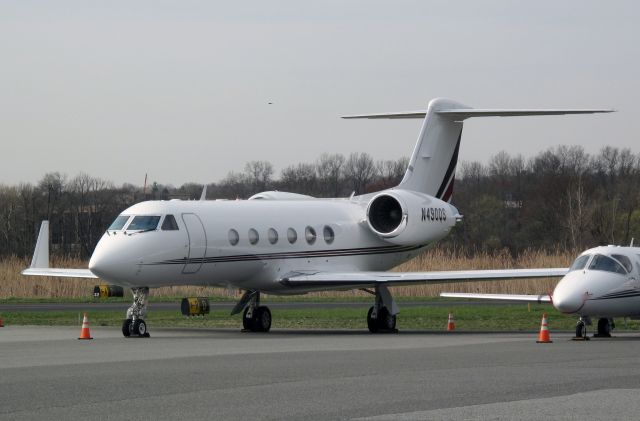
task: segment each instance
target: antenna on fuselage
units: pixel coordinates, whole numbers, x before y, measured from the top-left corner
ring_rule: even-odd
[[[203,187],[203,189],[199,200],[202,201],[206,200],[206,195],[207,187],[206,183]]]

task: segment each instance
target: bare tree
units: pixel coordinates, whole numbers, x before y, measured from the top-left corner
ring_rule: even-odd
[[[349,183],[353,186],[353,190],[358,194],[364,193],[367,186],[372,180],[375,174],[375,166],[372,158],[367,152],[362,152],[358,153],[351,153],[348,158],[345,167],[345,175]]]
[[[340,196],[341,190],[341,183],[343,176],[343,171],[346,159],[342,154],[331,154],[323,153],[317,161],[316,164],[316,170],[319,182],[321,186],[321,194],[336,197]]]
[[[245,164],[245,174],[255,193],[266,190],[271,183],[274,170],[272,164],[267,161],[250,161]]]

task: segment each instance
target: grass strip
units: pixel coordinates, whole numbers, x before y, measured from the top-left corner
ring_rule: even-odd
[[[565,315],[546,305],[532,305],[530,311],[526,305],[516,305],[484,306],[472,306],[432,307],[428,306],[403,308],[398,316],[397,327],[401,329],[445,330],[449,311],[453,311],[457,330],[466,331],[538,331],[543,312],[549,314],[549,326],[551,330],[574,331],[577,317]],[[366,313],[360,308],[322,308],[320,309],[272,309],[273,321],[272,328],[327,329],[353,329],[366,330]],[[158,327],[221,328],[225,327],[241,329],[241,315],[229,316],[228,311],[214,310],[208,316],[187,318],[174,311],[150,311],[146,320],[150,328]],[[1,314],[6,325],[52,325],[81,326],[81,313],[76,311],[35,312],[21,311],[10,311]],[[91,311],[88,307],[90,326],[120,326],[124,315],[123,311]],[[617,320],[617,330],[640,331],[640,322]]]

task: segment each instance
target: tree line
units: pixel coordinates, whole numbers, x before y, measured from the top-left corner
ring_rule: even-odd
[[[576,250],[601,244],[628,244],[632,237],[640,237],[640,155],[608,145],[592,156],[579,146],[559,146],[542,152],[531,158],[500,152],[485,164],[478,162],[459,162],[452,202],[464,216],[463,220],[444,241],[445,245],[470,251],[507,249],[515,255],[526,248]],[[143,200],[199,199],[203,184],[187,183],[177,187],[154,182],[147,186],[124,185],[117,187],[109,181],[83,174],[71,178],[56,172],[45,174],[37,184],[0,185],[0,256],[28,256],[32,254],[40,221],[48,218],[51,228],[52,254],[88,258],[105,229],[123,209]],[[348,154],[323,154],[314,162],[289,165],[276,176],[273,165],[266,161],[248,161],[242,171],[233,171],[221,180],[207,185],[207,199],[245,199],[256,193],[267,190],[287,191],[321,197],[348,197],[351,193],[362,194],[395,186],[400,182],[408,164],[408,158],[375,161],[367,152]]]

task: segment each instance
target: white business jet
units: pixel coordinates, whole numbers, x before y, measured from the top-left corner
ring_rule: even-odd
[[[603,246],[590,249],[580,254],[557,285],[551,295],[476,294],[472,293],[442,293],[441,297],[482,299],[521,302],[551,303],[558,310],[566,314],[578,314],[579,318],[576,327],[576,338],[587,338],[586,326],[592,324],[591,319],[598,318],[596,337],[610,337],[615,325],[612,317],[629,317],[635,319],[640,318],[640,247]]]
[[[48,263],[48,225],[42,225],[31,267],[21,272],[26,275],[98,278],[110,283],[132,289],[134,300],[123,323],[123,336],[148,336],[145,319],[149,288],[176,285],[199,285],[237,288],[246,291],[231,314],[243,312],[243,327],[250,331],[268,331],[271,326],[271,311],[260,303],[260,293],[290,295],[325,290],[365,289],[376,297],[366,317],[370,332],[395,331],[398,308],[387,287],[398,285],[517,278],[564,276],[567,268],[429,272],[385,272],[421,253],[427,246],[444,237],[461,217],[457,209],[450,204],[464,119],[474,117],[579,114],[608,112],[612,110],[519,110],[473,109],[448,99],[433,99],[424,111],[352,116],[344,118],[425,118],[404,178],[397,187],[374,193],[346,198],[324,199],[284,192],[263,192],[241,201],[186,201],[178,200],[141,202],[123,211],[106,231],[94,250],[87,269],[52,269]]]

